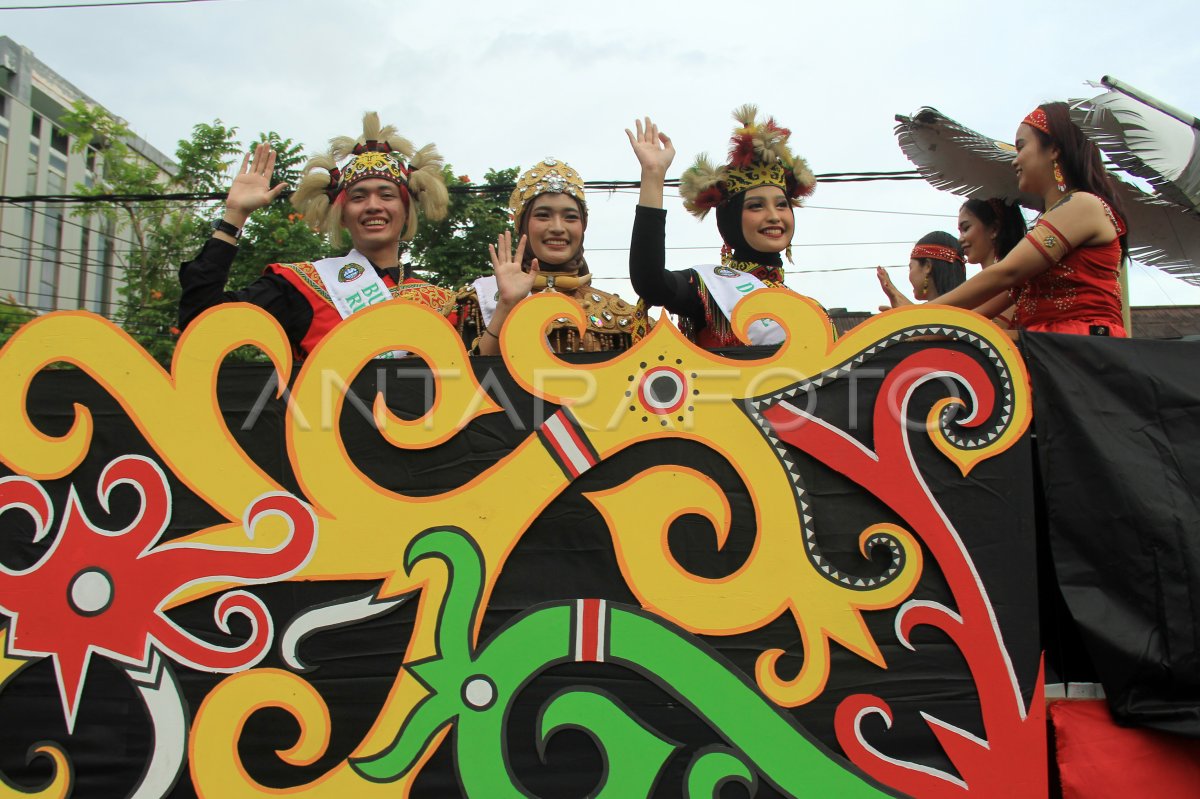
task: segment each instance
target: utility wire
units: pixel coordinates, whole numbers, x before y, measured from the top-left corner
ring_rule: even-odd
[[[80,260],[89,264],[97,265],[102,269],[111,269],[114,273],[123,271],[130,267],[127,263],[119,263],[115,261],[111,264],[84,254],[80,251],[62,249],[42,244],[28,237],[12,232],[8,232],[4,234],[24,241],[31,245],[27,248],[7,246],[0,247],[0,249],[11,251],[19,254],[32,261],[43,262],[47,259],[35,253],[34,248],[39,248],[44,251],[48,250],[52,252],[81,252]],[[107,274],[84,269],[80,269],[88,274],[103,278]],[[63,266],[62,262],[58,261],[59,267]],[[69,267],[74,268],[72,263]]]
[[[123,6],[167,5],[202,2],[218,2],[222,0],[122,0],[117,2],[66,3],[43,5],[0,6],[0,11],[68,9],[116,7]]]
[[[26,207],[30,212],[45,217],[55,217],[63,224],[89,231],[96,234],[105,236],[116,242],[124,243],[132,247],[142,247],[141,243],[114,235],[110,235],[102,229],[90,227],[88,224],[79,222],[72,218],[66,214],[56,217],[54,213],[49,211],[39,210],[30,204]],[[124,225],[118,223],[117,227],[123,227]]]
[[[106,202],[204,201],[222,201],[227,195],[222,192],[173,192],[169,193],[119,194],[97,194],[93,195],[63,194],[0,196],[0,203],[19,204],[38,202],[50,202],[68,204],[84,204]],[[924,179],[915,171],[869,172],[829,173],[817,176],[819,180],[847,182],[888,181],[918,179]],[[473,185],[447,185],[450,194],[508,194],[515,188],[515,184]],[[585,181],[585,188],[594,191],[614,191],[640,189],[640,181]],[[665,181],[665,186],[675,188],[679,186],[679,179]],[[281,196],[288,197],[291,193],[285,190]]]

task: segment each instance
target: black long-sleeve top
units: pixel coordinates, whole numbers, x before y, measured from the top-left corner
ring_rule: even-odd
[[[664,307],[667,311],[688,319],[697,331],[705,325],[705,308],[699,292],[698,279],[695,270],[668,271],[665,267],[665,232],[666,210],[637,205],[630,247],[630,277],[635,291],[648,305]]]
[[[237,246],[213,237],[206,241],[196,258],[182,265],[180,271],[181,292],[179,315],[179,329],[183,329],[198,315],[209,308],[227,302],[248,302],[264,309],[278,320],[293,345],[298,346],[307,333],[313,319],[313,309],[308,300],[284,276],[268,271],[242,290],[229,291],[225,287],[231,266],[238,251]],[[383,269],[375,267],[378,274],[390,276],[395,284],[399,282],[399,268]]]

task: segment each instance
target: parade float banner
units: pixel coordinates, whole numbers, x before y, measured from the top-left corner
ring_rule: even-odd
[[[1120,722],[1200,738],[1200,447],[1200,373],[1195,369],[1200,346],[1197,342],[1148,341],[1042,334],[1022,339],[1035,385],[1038,450],[1042,470],[1050,540],[1059,585],[1104,688],[1114,717]]]
[[[488,797],[998,797],[1046,795],[1046,754],[1034,560],[1027,373],[1013,345],[986,320],[954,309],[904,308],[878,316],[837,341],[822,309],[803,297],[769,289],[739,304],[734,329],[771,317],[787,332],[781,347],[711,353],[691,345],[667,322],[623,354],[554,356],[541,333],[555,317],[587,324],[578,307],[554,294],[525,300],[501,329],[502,357],[470,359],[446,320],[416,304],[384,303],[347,319],[297,366],[280,327],[261,310],[236,304],[209,310],[182,334],[170,369],[161,368],[116,327],[86,312],[51,314],[26,325],[0,352],[0,775],[0,796],[147,797],[377,796]],[[222,364],[241,345],[262,351],[264,365]],[[412,358],[373,360],[398,349]]]

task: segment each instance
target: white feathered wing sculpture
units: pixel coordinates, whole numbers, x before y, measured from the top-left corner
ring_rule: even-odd
[[[933,109],[925,106],[910,117],[897,116],[896,136],[903,152],[933,186],[967,197],[985,199],[997,197],[1040,211],[1042,198],[1019,192],[1012,162],[1016,152],[1011,144],[982,135]],[[1124,168],[1114,155],[1109,155],[1113,162],[1110,169],[1126,209],[1131,257],[1194,285],[1200,285],[1200,216],[1194,203],[1178,203],[1162,190],[1152,195],[1120,178],[1118,168]],[[1186,180],[1196,172],[1194,148],[1184,166],[1177,165],[1184,156],[1182,144],[1172,146],[1174,168],[1168,169],[1166,159],[1142,141],[1137,152],[1128,144],[1118,145],[1129,153],[1126,162],[1132,164],[1134,155],[1145,164],[1142,174],[1129,170],[1158,189],[1169,181],[1178,187],[1193,185]],[[1116,151],[1120,138],[1117,125],[1111,126],[1105,142]],[[1152,140],[1149,127],[1140,123],[1141,139]],[[1099,136],[1090,125],[1083,129],[1091,136]],[[1158,176],[1158,185],[1150,175],[1153,170]],[[1083,101],[1073,102],[1082,108]],[[1107,153],[1100,141],[1095,142]]]
[[[1142,200],[1137,218],[1131,212],[1131,255],[1144,263],[1151,264],[1190,283],[1200,285],[1200,159],[1200,120],[1105,75],[1101,84],[1110,90],[1093,98],[1071,102],[1072,118],[1115,166],[1133,176],[1144,180],[1154,190],[1153,203]],[[1134,223],[1140,228],[1135,234]]]

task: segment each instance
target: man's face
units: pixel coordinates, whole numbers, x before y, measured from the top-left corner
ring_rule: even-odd
[[[362,252],[377,250],[386,246],[397,247],[403,231],[406,219],[406,211],[399,186],[391,181],[377,178],[369,178],[354,183],[346,192],[341,217],[343,227],[348,231],[355,248]]]

